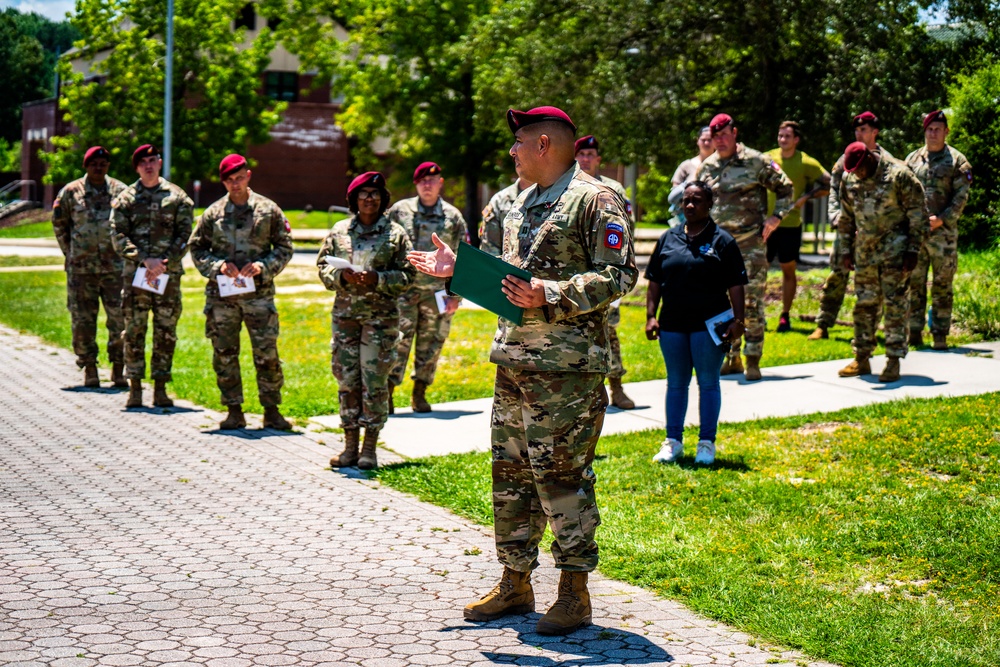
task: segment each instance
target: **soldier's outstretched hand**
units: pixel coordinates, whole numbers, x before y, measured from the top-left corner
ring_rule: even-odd
[[[436,234],[432,233],[432,241],[437,248],[433,251],[412,251],[407,254],[407,260],[420,272],[439,278],[451,277],[454,273],[456,254]]]

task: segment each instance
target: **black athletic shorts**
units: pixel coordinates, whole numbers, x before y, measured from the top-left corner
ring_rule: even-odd
[[[766,251],[767,262],[771,263],[777,256],[779,263],[798,262],[802,236],[802,226],[796,227],[780,227],[775,230],[768,239]]]

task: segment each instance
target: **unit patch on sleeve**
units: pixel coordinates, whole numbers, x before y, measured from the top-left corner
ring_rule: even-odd
[[[624,235],[624,227],[617,223],[608,223],[605,228],[605,236],[604,243],[605,247],[612,249],[619,249],[622,247]]]

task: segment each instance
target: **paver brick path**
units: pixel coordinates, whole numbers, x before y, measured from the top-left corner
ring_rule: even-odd
[[[546,665],[690,664],[759,665],[781,659],[793,662],[801,656],[749,643],[749,638],[634,587],[594,576],[595,625],[566,638],[545,638],[533,632],[538,613],[479,625],[462,621],[462,606],[476,593],[488,591],[499,575],[490,534],[442,510],[359,478],[332,472],[324,466],[333,450],[312,437],[257,430],[223,434],[212,430],[219,415],[188,405],[166,414],[159,410],[123,411],[124,393],[75,388],[82,378],[71,355],[0,327],[0,666],[172,665],[246,666],[253,665]],[[553,601],[556,577],[549,561],[534,576],[540,612]]]

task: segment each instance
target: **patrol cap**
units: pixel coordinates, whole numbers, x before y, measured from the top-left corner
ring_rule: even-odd
[[[416,183],[427,176],[433,176],[440,175],[442,172],[440,166],[433,162],[428,161],[420,164],[415,170],[413,176],[413,182]]]
[[[525,111],[521,111],[513,109],[509,109],[507,113],[507,121],[512,133],[515,133],[520,129],[536,123],[548,121],[560,122],[568,125],[575,134],[576,130],[576,126],[568,115],[560,109],[552,106],[542,106]]]
[[[83,160],[84,169],[92,159],[98,159],[102,158],[107,160],[111,160],[111,155],[108,150],[101,146],[93,146],[86,151]]]
[[[359,175],[352,180],[347,189],[347,196],[349,208],[352,212],[357,213],[358,209],[357,204],[357,197],[361,189],[367,187],[373,187],[378,188],[381,194],[380,205],[380,214],[388,208],[390,198],[390,194],[386,186],[385,178],[380,172],[374,171],[370,171]]]
[[[713,117],[708,127],[713,136],[727,127],[733,126],[734,122],[732,117],[729,114],[721,113]]]
[[[229,154],[220,161],[219,169],[220,179],[223,180],[230,175],[247,166],[247,162],[246,158],[238,154]]]
[[[576,140],[574,146],[575,154],[585,149],[594,149],[595,151],[599,151],[599,143],[593,135],[587,135]]]
[[[135,150],[132,156],[132,164],[133,168],[136,168],[141,160],[151,156],[160,157],[160,152],[153,144],[144,144]]]
[[[866,146],[863,142],[853,142],[847,146],[844,155],[844,168],[846,172],[851,173],[855,172],[865,159],[870,153]]]
[[[866,124],[874,128],[879,129],[880,127],[880,122],[877,116],[872,111],[865,111],[854,117],[852,126],[855,128]]]
[[[938,122],[942,122],[947,128],[948,124],[947,118],[943,110],[934,110],[924,116],[923,123],[923,129],[926,130],[931,123]]]

